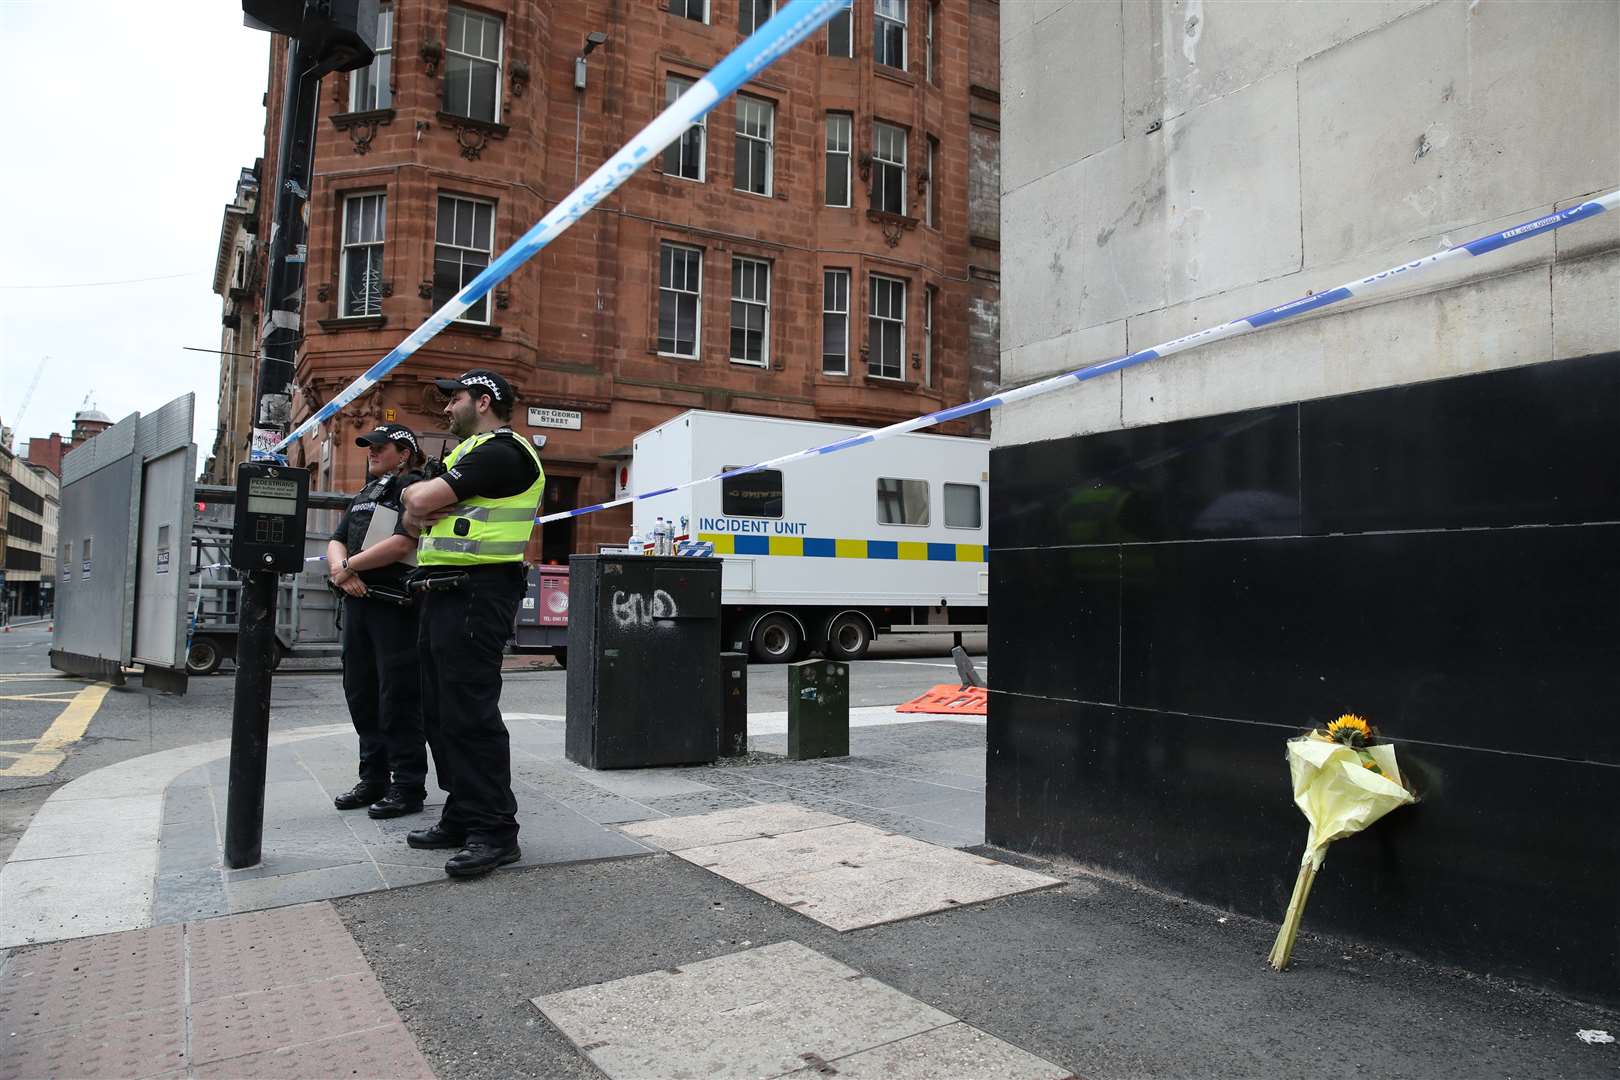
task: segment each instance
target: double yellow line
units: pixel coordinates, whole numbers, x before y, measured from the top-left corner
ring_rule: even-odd
[[[38,777],[50,773],[66,759],[66,748],[82,738],[110,688],[110,684],[96,683],[85,687],[76,693],[46,731],[27,751],[18,753],[0,750],[0,758],[15,758],[10,764],[0,769],[0,777]],[[61,700],[59,692],[30,695],[5,695],[5,700]],[[16,740],[13,745],[26,744],[30,740]]]

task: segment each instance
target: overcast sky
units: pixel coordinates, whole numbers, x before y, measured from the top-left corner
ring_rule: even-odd
[[[188,0],[159,4],[114,0],[0,0],[0,40],[6,48],[0,67],[0,100],[6,101],[6,151],[0,159],[0,201],[7,215],[0,256],[0,420],[16,430],[16,450],[23,451],[28,437],[71,432],[72,416],[87,399],[114,419],[150,411],[189,391],[195,394],[199,468],[211,450],[216,421],[218,356],[181,350],[182,345],[219,349],[223,301],[210,290],[223,207],[233,196],[237,173],[262,153],[269,34],[244,28],[239,4],[228,0]],[[48,355],[38,386],[19,422],[18,411],[38,363]],[[168,279],[92,287],[84,283],[156,278]]]

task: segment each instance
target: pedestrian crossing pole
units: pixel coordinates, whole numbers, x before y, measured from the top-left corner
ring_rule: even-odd
[[[298,569],[302,563],[308,471],[290,468],[273,450],[289,429],[291,414],[290,385],[301,335],[309,205],[321,77],[328,72],[360,69],[373,61],[377,21],[377,0],[242,0],[246,25],[286,35],[290,39],[285,73],[264,303],[265,317],[255,398],[251,459],[238,467],[232,566],[246,575],[241,592],[225,835],[225,861],[233,869],[260,863],[279,572],[288,572],[285,551],[296,548]],[[297,518],[279,512],[292,489]],[[256,503],[263,515],[251,513]]]

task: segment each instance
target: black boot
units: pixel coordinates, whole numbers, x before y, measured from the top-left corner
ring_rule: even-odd
[[[333,801],[335,807],[340,810],[351,810],[366,806],[383,797],[387,791],[386,784],[362,781],[349,790],[335,797]]]
[[[465,835],[448,831],[440,824],[436,824],[426,829],[412,831],[407,834],[406,841],[409,847],[419,849],[460,849],[466,842]]]
[[[516,843],[503,846],[474,841],[469,843],[447,861],[444,872],[453,877],[475,877],[488,873],[500,866],[519,861],[522,852]]]
[[[385,795],[368,808],[368,815],[374,819],[392,818],[421,812],[423,805],[423,795],[409,795],[396,788],[390,788]]]

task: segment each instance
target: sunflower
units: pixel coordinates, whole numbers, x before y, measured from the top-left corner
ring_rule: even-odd
[[[1330,739],[1352,747],[1358,747],[1366,744],[1373,737],[1373,730],[1367,721],[1358,715],[1347,712],[1327,726],[1327,734]]]

